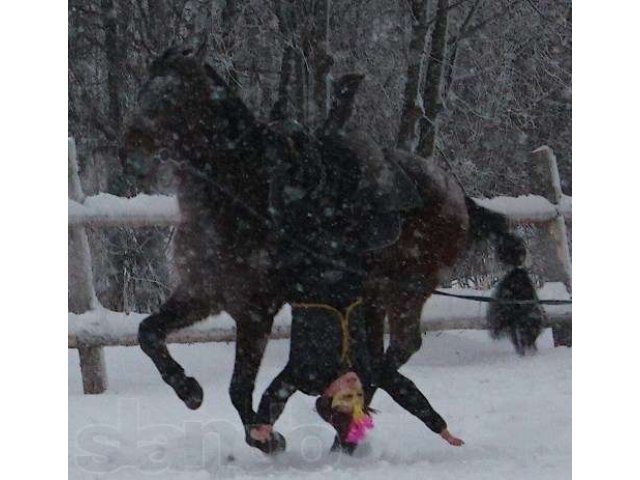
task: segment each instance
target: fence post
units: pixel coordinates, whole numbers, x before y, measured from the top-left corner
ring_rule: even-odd
[[[76,313],[82,313],[99,308],[99,303],[95,294],[91,263],[91,257],[88,240],[84,227],[69,227],[69,243],[68,262],[69,276],[68,295],[69,311]],[[84,393],[91,394],[103,393],[107,387],[106,371],[103,348],[93,346],[79,345],[78,348]],[[80,183],[75,142],[73,138],[68,139],[68,194],[70,199],[80,203],[84,202],[85,197]]]
[[[535,193],[541,195],[557,207],[556,217],[544,226],[553,245],[556,259],[553,275],[564,283],[570,293],[572,288],[571,263],[566,226],[564,218],[559,209],[562,193],[556,158],[551,148],[547,146],[542,146],[532,152],[533,162],[532,176],[534,181]],[[552,327],[554,341],[555,345],[571,346],[572,336],[571,327],[570,323],[558,323]]]

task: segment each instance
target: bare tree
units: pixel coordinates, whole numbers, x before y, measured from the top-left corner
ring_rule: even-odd
[[[413,151],[416,137],[418,122],[423,112],[421,102],[418,95],[421,83],[421,77],[426,39],[428,29],[427,18],[428,0],[411,0],[412,31],[409,46],[408,63],[405,87],[403,98],[404,98],[397,141],[398,148],[409,151]]]
[[[424,108],[424,114],[420,121],[420,131],[417,149],[417,153],[425,158],[431,156],[434,152],[437,127],[437,118],[442,107],[441,94],[444,65],[446,54],[449,17],[448,0],[438,0],[435,15],[435,24],[431,36],[431,48],[426,69],[424,87],[422,97]]]
[[[565,193],[571,193],[571,0],[399,0],[351,0],[347,2],[315,0],[69,0],[69,133],[77,139],[81,179],[87,196],[102,191],[129,195],[139,191],[172,192],[170,173],[140,182],[118,156],[118,137],[135,103],[136,93],[153,58],[175,41],[191,42],[204,34],[210,47],[207,59],[231,83],[258,118],[296,119],[312,130],[344,125],[343,118],[371,133],[385,147],[397,146],[447,161],[471,195],[522,194],[529,190],[526,172],[522,167],[529,151],[543,144],[550,144],[557,156]],[[159,261],[169,248],[170,231],[111,232],[87,231],[94,252],[96,292],[106,307],[121,310],[126,303],[134,310],[151,309],[167,290],[170,266]],[[355,95],[326,117],[332,101],[340,104],[340,78],[354,72],[365,74]]]

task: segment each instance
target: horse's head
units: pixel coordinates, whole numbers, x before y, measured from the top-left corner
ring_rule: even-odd
[[[176,153],[181,147],[191,149],[214,147],[232,124],[237,124],[240,117],[251,121],[252,117],[240,99],[232,93],[227,84],[210,66],[205,64],[199,54],[192,49],[175,47],[167,50],[151,64],[148,78],[139,91],[137,107],[131,120],[125,140],[126,149],[130,154],[152,154],[162,149]]]

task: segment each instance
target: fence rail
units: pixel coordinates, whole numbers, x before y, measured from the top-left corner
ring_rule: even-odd
[[[90,332],[81,330],[68,332],[68,348],[87,348],[117,346],[138,346],[137,332],[137,325],[144,315],[139,314],[141,319],[132,319],[127,329],[123,331],[95,330]],[[421,320],[421,329],[422,333],[433,331],[452,330],[486,330],[486,319],[484,314],[454,314],[445,315],[431,314]],[[180,344],[206,343],[213,342],[230,342],[235,340],[235,326],[220,327],[215,325],[209,325],[205,327],[191,327],[169,334],[167,338],[167,343]],[[571,322],[571,310],[569,306],[557,309],[546,309],[547,317],[543,326],[550,328],[559,328]],[[269,339],[290,339],[290,324],[273,325]]]
[[[181,215],[176,197],[168,195],[155,195],[139,194],[135,197],[127,198],[102,193],[86,197],[83,203],[69,199],[68,223],[70,227],[140,227],[174,225],[180,223]],[[563,196],[560,203],[555,205],[540,195],[527,195],[518,197],[499,196],[488,199],[473,198],[477,203],[493,211],[506,215],[512,224],[541,224],[549,222],[561,215],[566,222],[571,222],[571,197]]]
[[[95,293],[91,263],[91,255],[85,227],[99,228],[110,227],[141,227],[173,225],[180,222],[180,211],[176,197],[161,195],[141,195],[131,198],[122,198],[106,194],[85,197],[79,178],[75,142],[69,138],[69,149],[69,309],[82,317],[69,330],[68,348],[78,348],[84,393],[102,393],[108,388],[103,347],[137,345],[137,321],[130,320],[125,329],[109,329],[107,325],[98,325],[91,329],[82,329],[83,316],[102,311]],[[563,195],[561,191],[555,156],[549,147],[542,147],[532,152],[531,175],[534,180],[534,190],[531,195],[520,197],[500,197],[476,200],[482,205],[507,216],[512,224],[536,224],[547,232],[551,247],[548,255],[556,259],[554,277],[571,289],[571,264],[565,223],[571,222],[571,198]],[[486,329],[484,315],[477,312],[431,316],[420,323],[423,331],[455,329]],[[189,343],[231,341],[235,339],[235,328],[189,328],[168,336],[168,343]],[[548,319],[547,325],[553,329],[555,342],[571,345],[571,308],[547,309]],[[288,325],[275,325],[270,338],[288,338],[290,330]]]

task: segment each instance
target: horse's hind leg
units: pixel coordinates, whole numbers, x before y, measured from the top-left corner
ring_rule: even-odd
[[[170,354],[166,344],[166,338],[168,334],[174,331],[191,325],[205,318],[209,313],[209,306],[206,301],[192,297],[178,290],[160,308],[159,312],[153,314],[141,322],[138,332],[138,340],[142,349],[151,359],[160,373],[164,381],[172,387],[180,399],[191,409],[196,409],[201,405],[203,398],[203,389],[194,378],[185,376],[183,368]]]
[[[384,362],[386,367],[396,371],[409,360],[420,348],[422,344],[419,313],[415,313],[414,309],[408,310],[397,308],[399,309],[390,309],[389,319],[390,337],[389,345],[385,354]]]
[[[422,335],[420,325],[421,312],[425,301],[436,287],[419,281],[420,285],[407,285],[407,289],[403,291],[398,291],[390,296],[388,303],[388,314],[390,334],[390,341],[385,356],[385,367],[397,370],[409,360],[420,348],[422,344]]]

